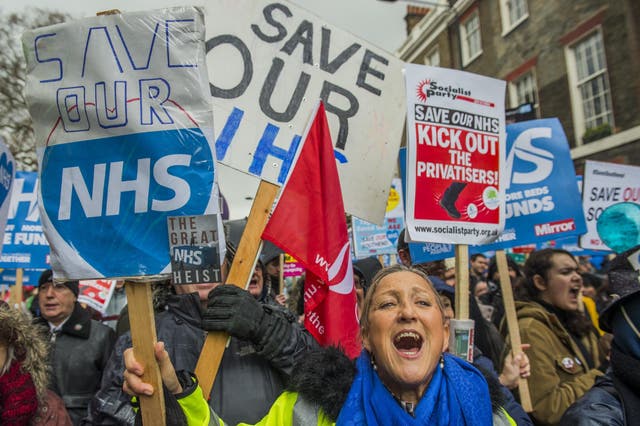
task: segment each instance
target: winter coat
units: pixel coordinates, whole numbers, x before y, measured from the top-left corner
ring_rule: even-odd
[[[531,348],[527,351],[531,367],[531,375],[528,382],[533,410],[530,414],[537,425],[557,425],[566,409],[592,387],[596,378],[603,374],[598,369],[589,367],[585,357],[556,315],[549,312],[540,304],[533,302],[516,302],[516,309],[522,342],[531,344]],[[582,344],[590,354],[597,368],[599,360],[597,336],[594,332],[580,339]]]
[[[621,401],[607,389],[614,389],[613,380],[607,375],[597,379],[596,385],[590,390],[567,410],[561,420],[561,424],[580,426],[627,426],[624,417],[624,412]]]
[[[286,391],[282,393],[271,407],[267,415],[254,425],[256,426],[292,426],[297,425],[320,426],[334,426],[343,404],[346,400],[356,373],[355,364],[340,351],[330,347],[309,352],[307,357],[297,365]],[[202,393],[196,385],[188,389],[183,386],[185,390],[178,400],[189,425],[202,425],[217,426],[236,425],[213,411],[207,409]],[[493,409],[493,426],[513,426],[517,424],[499,404],[499,390],[492,388],[491,393]],[[238,426],[249,426],[243,423]]]
[[[53,348],[50,358],[52,369],[52,382],[50,386],[62,399],[72,420],[74,425],[79,425],[81,421],[87,414],[87,408],[91,399],[100,387],[100,382],[115,341],[115,334],[112,329],[92,319],[89,312],[76,303],[72,313],[59,332],[49,334]],[[37,318],[36,323],[49,330],[49,326],[45,318]]]
[[[220,367],[212,389],[210,403],[214,410],[234,422],[256,422],[267,413],[268,409],[284,388],[284,384],[293,367],[294,362],[302,357],[308,348],[316,345],[310,335],[296,324],[292,323],[293,331],[288,341],[283,341],[276,353],[267,354],[257,351],[252,343],[232,337],[229,346],[224,352]],[[169,295],[167,301],[167,310],[155,316],[158,341],[163,341],[176,370],[194,371],[206,334],[201,328],[201,315],[199,299],[197,293],[187,295]],[[103,379],[101,388],[91,403],[91,420],[93,424],[108,425],[133,425],[135,415],[132,409],[129,396],[122,392],[123,351],[132,346],[129,332],[119,338]]]
[[[474,348],[474,355],[473,365],[481,371],[486,377],[491,376],[497,383],[496,385],[502,395],[501,401],[501,405],[504,409],[516,422],[518,426],[532,426],[533,424],[531,420],[520,404],[515,399],[510,390],[506,387],[500,384],[499,379],[499,375],[496,371],[492,362],[491,359],[485,356],[476,348]]]

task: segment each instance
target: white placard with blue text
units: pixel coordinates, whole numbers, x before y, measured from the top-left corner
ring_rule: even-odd
[[[395,254],[397,243],[400,233],[404,227],[404,208],[402,192],[402,184],[400,178],[393,178],[386,211],[383,226],[379,226],[365,221],[352,215],[353,244],[354,252],[356,258],[361,258],[389,254]]]
[[[51,247],[51,262],[56,278],[89,279],[155,275],[169,272],[169,251],[166,216],[197,215],[217,212],[217,204],[213,197],[215,157],[213,135],[213,118],[205,56],[203,11],[197,7],[180,7],[169,9],[93,17],[29,31],[22,35],[28,70],[26,93],[35,130],[40,171],[41,220]]]
[[[619,234],[616,239],[628,241],[631,246],[640,243],[640,222],[639,218],[640,204],[640,166],[610,163],[588,160],[585,164],[583,184],[583,205],[584,213],[587,223],[587,231],[580,239],[580,246],[586,249],[599,250],[611,250],[599,232],[598,224],[601,216],[608,208],[618,205],[628,204],[632,209],[626,214],[616,214],[617,217],[609,217],[607,221],[618,220],[617,226],[607,226],[611,237],[615,234]]]
[[[332,138],[346,212],[381,226],[399,145],[401,141],[405,115],[402,73],[403,62],[394,55],[328,23],[296,5],[285,0],[274,2],[267,0],[209,0],[207,4],[207,57],[216,125],[216,141],[217,157],[221,163],[276,184],[282,184],[285,180],[308,122],[319,98],[324,102]]]

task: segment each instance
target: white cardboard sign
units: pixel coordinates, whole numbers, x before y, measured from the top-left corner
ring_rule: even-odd
[[[283,183],[290,168],[302,135],[318,99],[325,103],[335,149],[346,211],[375,224],[382,223],[401,138],[405,112],[401,61],[391,54],[325,22],[316,16],[286,1],[275,2],[256,0],[212,0],[207,3],[206,38],[207,61],[214,106],[217,158],[224,164],[274,183]]]

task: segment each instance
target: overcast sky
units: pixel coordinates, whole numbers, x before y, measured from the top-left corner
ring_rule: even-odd
[[[377,0],[290,0],[320,17],[330,24],[348,31],[361,38],[390,52],[394,52],[406,38],[404,18],[407,4],[400,1],[394,3]],[[0,13],[17,11],[30,6],[57,10],[78,18],[95,15],[99,10],[119,9],[124,12],[145,10],[180,5],[206,5],[206,0],[35,0],[0,0]],[[230,206],[231,219],[248,216],[258,183],[257,179],[221,165],[218,173],[221,190]]]

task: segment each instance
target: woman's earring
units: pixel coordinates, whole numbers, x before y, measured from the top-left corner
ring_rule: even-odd
[[[370,357],[372,367],[374,371],[377,371],[377,366],[374,359],[373,355],[371,355],[371,359]]]
[[[440,357],[440,369],[443,370],[444,368],[444,358],[442,354]]]

